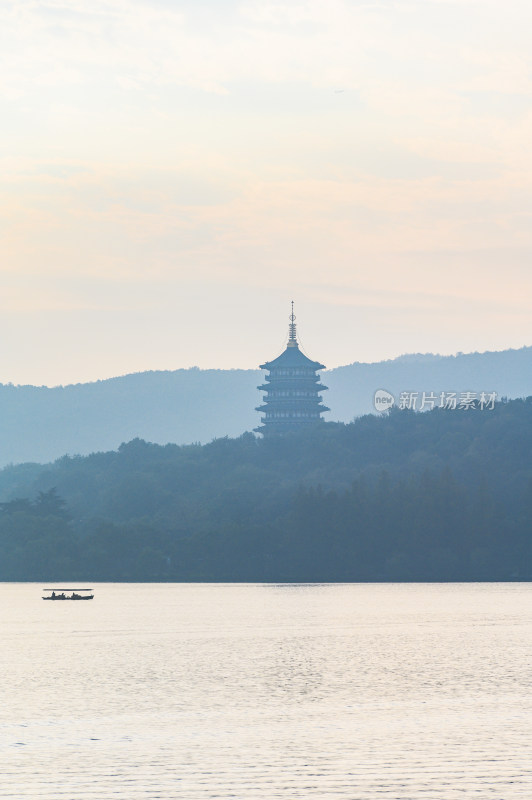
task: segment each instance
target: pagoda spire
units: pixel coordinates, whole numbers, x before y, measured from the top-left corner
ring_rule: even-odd
[[[296,317],[294,313],[294,302],[292,299],[291,304],[291,311],[289,329],[289,337],[287,347],[298,347],[298,344],[296,336],[296,322],[295,324]]]

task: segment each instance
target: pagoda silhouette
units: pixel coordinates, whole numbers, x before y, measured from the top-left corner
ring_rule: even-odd
[[[266,436],[281,434],[290,431],[304,429],[322,422],[321,414],[329,410],[323,403],[319,393],[329,388],[320,383],[320,377],[316,371],[326,368],[323,364],[313,361],[301,352],[297,340],[293,300],[290,318],[288,343],[284,352],[272,361],[261,364],[260,368],[270,372],[265,378],[266,383],[256,388],[267,393],[263,399],[264,405],[255,409],[265,415],[261,418],[262,425],[254,430]]]

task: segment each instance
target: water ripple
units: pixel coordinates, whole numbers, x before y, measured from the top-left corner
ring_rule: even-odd
[[[532,776],[528,748],[532,730],[532,589],[527,585],[342,585],[334,586],[100,585],[93,603],[57,607],[40,601],[40,586],[2,584],[2,603],[0,664],[3,683],[0,729],[2,764],[0,798],[43,800],[154,800],[158,798],[263,800],[329,798],[340,800],[513,800],[532,797]]]

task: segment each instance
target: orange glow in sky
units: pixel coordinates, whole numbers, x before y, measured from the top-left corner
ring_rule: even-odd
[[[455,352],[531,345],[532,247],[532,60],[530,42],[532,7],[528,0],[396,0],[332,0],[177,2],[98,0],[18,0],[0,8],[3,63],[0,78],[1,333],[4,353],[0,382],[56,384],[88,380],[147,369],[187,367],[255,367],[281,349],[293,298],[304,348],[328,366],[393,357],[406,352]]]

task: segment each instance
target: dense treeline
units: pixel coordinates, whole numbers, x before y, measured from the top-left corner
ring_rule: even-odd
[[[205,446],[153,445],[137,439],[121,446],[118,451],[71,458],[66,456],[48,466],[27,464],[4,469],[0,475],[0,580],[76,580],[365,581],[396,580],[511,580],[532,578],[532,398],[497,404],[494,410],[435,410],[425,414],[396,410],[383,417],[365,416],[350,425],[327,423],[305,432],[262,441],[247,433],[236,439],[218,439]]]

